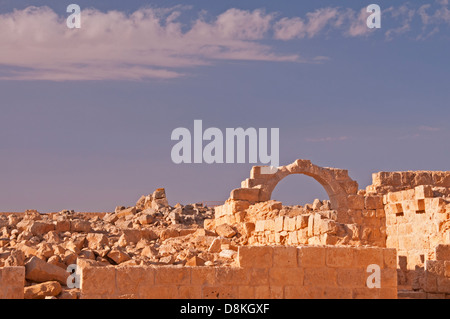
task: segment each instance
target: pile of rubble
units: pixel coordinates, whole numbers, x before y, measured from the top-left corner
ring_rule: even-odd
[[[221,225],[210,231],[204,228],[205,220],[211,220],[214,215],[214,210],[200,204],[168,206],[164,189],[157,189],[153,194],[141,197],[134,207],[117,207],[114,213],[90,214],[76,213],[68,210],[50,214],[41,214],[36,211],[28,211],[24,214],[12,214],[0,216],[0,267],[9,266],[25,266],[26,276],[25,298],[77,298],[80,290],[67,288],[68,267],[77,263],[77,259],[81,258],[92,264],[99,266],[118,265],[157,265],[202,266],[229,266],[234,265],[240,238],[235,229],[228,225]]]

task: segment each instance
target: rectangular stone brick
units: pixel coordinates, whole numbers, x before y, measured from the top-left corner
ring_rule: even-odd
[[[378,294],[378,298],[381,299],[397,299],[398,297],[398,292],[397,288],[389,288],[381,287],[379,290]]]
[[[284,290],[283,286],[270,286],[270,299],[284,299]]]
[[[191,284],[194,285],[208,285],[212,286],[216,284],[216,267],[190,267],[191,269]]]
[[[177,299],[179,298],[178,293],[178,287],[175,285],[170,285],[166,284],[166,285],[144,286],[140,286],[139,291],[139,298],[142,299]]]
[[[330,268],[320,267],[322,268],[304,268],[304,286],[316,286],[329,287],[333,287],[337,286],[337,280],[336,269]]]
[[[379,299],[380,297],[380,290],[382,289],[376,288],[372,288],[372,289],[365,287],[367,288],[356,288],[352,289],[352,299]]]
[[[354,248],[350,247],[327,247],[326,252],[326,265],[329,267],[337,267],[342,268],[349,267],[352,265],[353,259],[353,252]]]
[[[81,294],[102,296],[107,295],[116,295],[116,286],[115,273],[116,271],[114,266],[108,266],[106,267],[85,267],[81,272]]]
[[[296,229],[299,230],[307,227],[308,226],[308,222],[309,216],[307,215],[298,215],[296,218]]]
[[[245,268],[271,268],[273,264],[272,259],[273,261],[273,248],[269,246],[252,246],[254,247],[246,246],[240,246],[238,252],[239,266]]]
[[[152,267],[132,266],[120,267],[116,267],[116,293],[121,295],[126,294],[138,294],[139,285],[145,278],[146,284],[154,285],[154,270]]]
[[[284,223],[284,216],[280,216],[275,219],[275,223],[274,228],[275,232],[279,232],[283,231]]]
[[[365,196],[364,201],[365,199],[365,209],[374,210],[378,209],[382,209],[384,207],[383,202],[383,197],[381,196]]]
[[[384,268],[391,268],[395,269],[397,265],[397,253],[396,249],[391,249],[387,248],[383,250]]]
[[[438,292],[445,293],[449,293],[450,295],[450,279],[446,277],[439,276],[437,279]]]
[[[436,246],[435,249],[436,260],[445,260],[450,261],[450,245],[446,245],[440,244]]]
[[[263,220],[257,220],[255,224],[255,232],[263,232],[264,230],[265,221]]]
[[[248,269],[249,273],[249,280],[250,284],[256,286],[269,285],[269,269],[267,268],[251,268],[253,269]]]
[[[349,195],[348,198],[348,208],[350,209],[361,210],[365,208],[365,201],[364,196],[360,195]]]
[[[275,227],[275,223],[274,220],[268,219],[270,220],[265,220],[264,226],[264,230],[267,231],[274,231]]]
[[[284,286],[285,285],[303,285],[303,269],[299,268],[288,268],[290,269],[282,268],[271,268],[269,271],[269,281],[270,285]]]
[[[178,289],[178,298],[183,299],[201,299],[202,297],[202,290],[201,286],[179,286]]]
[[[278,268],[278,267],[283,268],[288,268],[297,267],[297,248],[295,247],[274,247],[273,250],[273,267]]]
[[[396,288],[397,286],[397,269],[393,268],[395,269],[382,269],[381,272],[381,287],[384,288]],[[368,276],[371,274],[367,273]]]
[[[371,264],[375,264],[381,267],[383,267],[384,263],[383,252],[381,248],[369,247],[362,247],[364,248],[357,247],[353,252],[354,260],[353,265],[356,267],[362,267],[365,269]]]
[[[353,293],[351,288],[337,287],[325,287],[324,290],[324,298],[327,299],[352,299]]]
[[[421,185],[416,187],[415,188],[415,198],[418,199],[432,198],[433,197],[433,193],[432,186],[430,185]]]
[[[163,266],[155,268],[155,285],[168,284],[186,285],[191,282],[190,273],[191,268],[187,267]]]
[[[270,297],[270,292],[269,285],[264,285],[262,286],[255,286],[255,299],[269,299]]]
[[[0,267],[0,299],[23,299],[24,297],[25,272],[25,267],[21,266],[16,267]]]
[[[338,286],[342,287],[355,288],[362,288],[366,287],[366,280],[369,275],[365,269],[359,268],[340,268],[336,270],[337,278],[337,282]]]
[[[204,299],[237,299],[239,294],[237,286],[219,286],[213,287],[207,286],[202,288],[202,294]]]
[[[238,298],[241,299],[254,299],[255,297],[255,287],[251,286],[239,286],[238,289]]]
[[[249,276],[250,270],[246,268],[226,267],[216,267],[216,281],[217,285],[246,285],[250,284],[249,280],[251,280]]]
[[[325,266],[326,254],[326,248],[324,247],[308,246],[298,247],[297,257],[298,255],[298,263],[299,267],[320,267]]]
[[[297,235],[297,231],[293,231],[288,233],[288,245],[297,245],[299,243]]]

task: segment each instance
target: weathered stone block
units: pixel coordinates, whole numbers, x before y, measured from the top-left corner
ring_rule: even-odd
[[[231,191],[230,198],[234,200],[242,200],[252,202],[256,202],[260,199],[259,198],[260,189],[256,188],[239,188]]]
[[[436,260],[445,260],[450,261],[450,245],[446,245],[440,244],[435,247]]]
[[[155,284],[157,285],[168,284],[172,284],[185,285],[191,282],[191,278],[190,267],[163,266],[155,268]]]
[[[365,202],[365,209],[374,210],[378,209],[382,209],[384,207],[383,202],[383,197],[381,196],[367,196],[364,198]]]
[[[336,269],[332,268],[322,267],[316,268],[304,268],[304,286],[313,286],[332,287],[337,286],[337,280]]]
[[[277,232],[280,232],[284,230],[284,221],[285,217],[283,216],[279,216],[281,217],[277,217],[275,220],[274,230]]]
[[[342,268],[351,266],[353,261],[353,252],[354,248],[352,247],[327,247],[326,250],[326,265],[329,267],[337,267]]]
[[[249,268],[271,268],[273,264],[272,265],[273,252],[273,248],[268,246],[252,246],[254,247],[246,246],[240,246],[238,252],[238,258],[240,267]]]
[[[299,230],[307,227],[308,226],[308,222],[309,216],[307,215],[299,215],[297,216],[296,217],[296,229]]]
[[[288,268],[297,267],[297,248],[295,247],[274,247],[273,250],[273,267]]]
[[[115,295],[116,291],[115,271],[115,267],[111,266],[106,267],[86,267],[82,269],[81,274],[81,288],[82,298],[84,294],[85,295],[110,296]]]
[[[303,285],[303,268],[289,268],[289,269],[274,267],[269,270],[269,281],[271,286],[297,285]]]
[[[353,254],[354,258],[353,265],[356,267],[364,267],[365,270],[367,266],[371,264],[375,264],[381,267],[384,265],[383,252],[381,248],[365,247],[363,248],[358,248],[354,249]]]
[[[348,208],[357,210],[362,209],[360,210],[364,209],[365,201],[364,196],[360,195],[349,195],[347,201],[348,199]]]
[[[320,267],[325,266],[326,254],[326,247],[304,246],[298,248],[298,263],[299,267]]]

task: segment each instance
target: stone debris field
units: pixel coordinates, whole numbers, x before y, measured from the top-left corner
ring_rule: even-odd
[[[253,167],[248,178],[237,188],[231,191],[229,199],[222,205],[214,207],[198,204],[169,206],[163,187],[143,196],[131,207],[118,206],[113,213],[84,213],[65,210],[57,213],[42,214],[32,209],[22,213],[0,213],[0,298],[34,299],[143,298],[244,298],[248,299],[269,298],[400,298],[405,299],[450,298],[450,172],[432,171],[380,172],[372,175],[373,184],[362,190],[349,176],[347,170],[317,166],[306,160],[298,160],[291,164],[280,167],[275,174],[261,174],[260,166]],[[319,182],[327,192],[329,200],[317,200],[303,206],[286,206],[270,197],[281,179],[292,174],[305,174]],[[374,264],[380,271],[380,283],[374,287],[369,284],[370,269]]]

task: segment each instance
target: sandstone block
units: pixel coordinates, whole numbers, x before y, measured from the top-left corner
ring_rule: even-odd
[[[29,227],[29,231],[34,235],[42,235],[54,230],[55,229],[55,225],[53,223],[41,221],[34,221]]]
[[[450,261],[450,245],[446,245],[440,244],[435,247],[436,260],[445,260]]]
[[[90,249],[101,249],[104,247],[102,246],[108,245],[109,241],[108,242],[108,238],[106,235],[99,233],[90,233],[86,236],[86,240]]]
[[[47,282],[30,286],[24,288],[24,299],[45,299],[45,297],[51,296],[55,296],[59,295],[62,289],[60,283],[56,281],[49,281],[51,282]]]
[[[230,198],[234,200],[243,200],[251,202],[256,202],[260,199],[259,198],[260,189],[256,188],[239,188],[231,191]]]
[[[337,280],[336,269],[323,267],[317,268],[304,268],[304,286],[316,286],[329,287],[333,287],[337,286]]]
[[[188,267],[163,266],[155,268],[155,285],[170,284],[185,285],[190,283],[191,271],[192,270]]]
[[[247,268],[271,268],[273,264],[273,248],[268,246],[240,246],[238,252],[238,258],[240,267]]]
[[[77,219],[71,221],[71,232],[76,232],[87,233],[91,232],[92,229],[90,224],[88,221]]]
[[[380,248],[365,247],[363,248],[357,248],[353,250],[353,254],[354,258],[353,261],[353,265],[356,267],[363,267],[365,270],[369,264],[375,264],[381,267],[384,265],[383,250]]]
[[[288,268],[297,267],[297,248],[295,247],[274,247],[273,250],[273,267],[278,268],[276,267],[283,268]]]
[[[378,209],[382,209],[384,207],[383,202],[383,197],[381,196],[367,196],[364,198],[365,202],[365,209],[374,210]]]
[[[351,209],[360,210],[364,209],[365,203],[365,201],[364,196],[360,195],[349,195],[348,198],[348,208]]]
[[[106,256],[117,264],[120,264],[129,260],[131,260],[131,257],[125,252],[120,249],[112,249]]]
[[[298,215],[296,218],[296,229],[299,230],[307,227],[308,226],[308,222],[309,216],[307,215]]]
[[[329,267],[337,267],[342,268],[349,267],[352,265],[353,259],[353,247],[327,247],[326,250],[326,265]]]
[[[280,232],[284,230],[284,221],[285,217],[283,216],[279,216],[281,217],[277,217],[275,220],[274,230],[277,232]]]
[[[282,268],[274,267],[269,270],[269,281],[271,286],[299,285],[299,286],[303,285],[304,276],[303,269],[299,267],[286,269]]]
[[[218,235],[226,238],[230,238],[237,234],[236,233],[232,227],[230,225],[226,224],[222,224],[222,225],[217,226],[215,230]]]
[[[299,267],[320,267],[325,266],[326,256],[326,247],[304,246],[298,248],[298,263]]]
[[[25,265],[26,274],[25,278],[31,281],[40,283],[48,281],[57,281],[65,286],[67,283],[67,279],[70,274],[66,270],[54,265],[48,263],[36,257],[32,257]]]
[[[99,296],[113,296],[116,292],[115,267],[111,266],[104,267],[86,267],[82,269],[81,276],[81,288],[82,298],[87,298],[84,296],[93,294]]]

